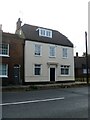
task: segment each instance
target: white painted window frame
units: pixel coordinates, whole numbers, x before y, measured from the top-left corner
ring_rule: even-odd
[[[9,48],[9,44],[3,43],[1,44],[0,45],[7,45],[8,47],[7,52],[8,54],[0,54],[1,57],[9,57]],[[2,49],[2,48],[1,47],[1,49]]]
[[[62,49],[62,58],[66,59],[67,57],[68,59],[68,48],[64,47]]]
[[[70,65],[61,65],[60,64],[60,76],[70,76]],[[63,68],[65,71],[65,66],[68,67],[69,73],[67,74],[64,73],[64,74],[61,73],[61,69]],[[62,66],[63,66],[62,68],[61,66]]]
[[[34,64],[33,67],[33,75],[36,76],[41,76],[42,72],[42,64]],[[35,65],[40,65],[40,75],[35,75]]]
[[[0,64],[1,66],[1,71],[2,69],[2,65],[6,65],[6,75],[0,75],[0,78],[8,78],[8,64]]]
[[[51,58],[55,58],[56,57],[56,46],[54,46],[50,45],[49,47],[49,57]],[[50,48],[54,48],[54,53],[55,55],[53,57],[51,54],[51,49]]]
[[[40,44],[34,44],[34,55],[40,57],[38,56],[42,56],[42,45]],[[36,45],[39,46],[40,46],[40,55],[36,54]]]
[[[50,30],[42,28],[39,28],[35,31],[39,30],[39,36],[48,37],[48,38],[52,38],[52,30]]]

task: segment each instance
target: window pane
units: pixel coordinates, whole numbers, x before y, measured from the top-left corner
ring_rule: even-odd
[[[41,55],[41,45],[35,45],[35,55]]]
[[[64,70],[65,69],[61,68],[61,74],[64,74]]]
[[[64,75],[69,75],[69,66],[65,65],[61,65],[61,74]]]
[[[69,73],[69,69],[65,69],[65,74],[68,75]]]
[[[63,57],[66,58],[67,56],[67,48],[63,48]]]
[[[0,54],[3,55],[8,55],[8,44],[0,44]]]
[[[41,30],[41,35],[44,36],[45,36],[45,30]]]
[[[41,73],[41,65],[37,65],[36,63],[34,73],[36,75],[40,75]]]
[[[55,55],[55,47],[50,47],[50,56],[54,57]]]
[[[35,75],[40,75],[40,68],[35,68]]]
[[[0,67],[0,76],[4,76],[2,75],[7,76],[7,65],[5,64],[1,64]]]

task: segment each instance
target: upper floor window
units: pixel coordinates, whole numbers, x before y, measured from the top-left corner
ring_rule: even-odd
[[[0,44],[0,56],[9,56],[9,44]]]
[[[35,56],[41,56],[41,45],[37,44],[35,44]]]
[[[63,58],[67,58],[68,57],[67,48],[63,48],[62,51]]]
[[[6,64],[0,64],[0,77],[8,77],[8,65]]]
[[[50,54],[49,52],[50,55],[48,56],[52,57],[56,57],[56,50],[55,46],[50,46]]]
[[[50,30],[45,29],[41,28],[36,29],[39,30],[39,36],[42,36],[52,38],[52,31]]]

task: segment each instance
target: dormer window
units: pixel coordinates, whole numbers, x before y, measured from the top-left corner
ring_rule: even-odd
[[[39,30],[39,36],[47,37],[52,38],[52,31],[47,29],[39,28],[35,31]]]

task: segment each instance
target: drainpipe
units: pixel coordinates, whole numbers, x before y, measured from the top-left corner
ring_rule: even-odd
[[[85,32],[85,36],[86,48],[86,72],[87,70],[86,74],[87,72],[86,76],[87,80],[87,85],[89,83],[88,78],[88,55],[87,42],[87,32]]]

